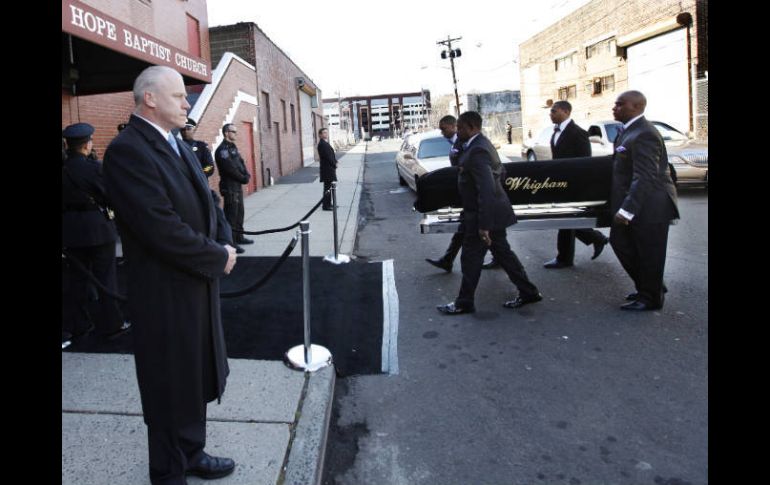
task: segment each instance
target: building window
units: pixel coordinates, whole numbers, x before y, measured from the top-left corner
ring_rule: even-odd
[[[572,86],[563,87],[559,88],[558,93],[558,99],[563,100],[576,99],[576,85],[570,85]]]
[[[286,105],[285,100],[281,100],[282,111],[283,117],[283,131],[287,133],[287,120]]]
[[[616,40],[614,37],[596,43],[586,47],[586,59],[599,56],[606,55],[614,56],[616,51]]]
[[[570,54],[555,60],[555,71],[563,70],[576,65],[577,61],[577,54],[578,53],[574,52]]]
[[[292,129],[292,133],[296,133],[296,126],[295,109],[293,104],[290,104],[291,123]]]
[[[609,76],[597,77],[594,78],[586,84],[586,92],[593,96],[598,95],[606,91],[614,91],[615,87],[614,74]]]
[[[266,128],[269,132],[272,128],[272,123],[270,107],[269,94],[263,91],[262,94],[262,107],[264,116],[263,116]]]
[[[615,84],[614,75],[609,75],[611,76],[605,76],[601,78],[601,82],[602,90],[605,91],[614,91],[615,89]]]

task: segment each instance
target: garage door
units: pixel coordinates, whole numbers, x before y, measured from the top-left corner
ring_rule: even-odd
[[[303,166],[308,166],[314,162],[314,126],[312,116],[312,101],[311,96],[302,91],[299,91],[300,105],[301,131],[302,150]]]
[[[683,132],[689,131],[689,97],[686,40],[686,29],[682,28],[627,47],[627,54],[629,89],[641,91],[647,98],[647,108],[645,112],[647,119],[664,121]]]

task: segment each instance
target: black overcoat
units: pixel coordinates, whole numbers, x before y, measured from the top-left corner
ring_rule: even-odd
[[[329,143],[322,139],[319,142],[317,147],[320,160],[319,164],[320,166],[320,182],[330,182],[337,181],[336,170],[337,160],[333,149]]]
[[[136,369],[145,423],[159,427],[180,426],[205,419],[205,403],[222,395],[229,371],[221,322],[218,278],[223,276],[228,256],[226,249],[216,242],[217,220],[209,187],[198,162],[187,145],[178,140],[181,159],[158,131],[145,121],[132,115],[128,125],[110,144],[105,154],[104,171],[107,193],[115,211],[128,270],[128,306],[132,320]]]
[[[108,219],[99,208],[108,206],[106,199],[102,168],[102,162],[89,159],[84,155],[78,154],[72,154],[64,161],[62,169],[62,247],[71,248],[78,248],[102,245],[117,241],[117,231],[114,221]]]

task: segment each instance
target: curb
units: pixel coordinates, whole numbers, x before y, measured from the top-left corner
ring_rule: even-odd
[[[333,365],[312,373],[306,373],[306,390],[297,412],[298,417],[293,436],[289,444],[289,453],[287,462],[285,467],[283,480],[278,479],[278,485],[320,485],[323,475],[326,446],[331,415],[336,377],[336,372]]]

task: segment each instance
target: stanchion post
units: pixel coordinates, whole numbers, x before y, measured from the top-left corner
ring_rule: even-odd
[[[309,221],[300,221],[300,228],[302,255],[303,299],[303,309],[304,343],[291,348],[285,355],[285,364],[293,369],[313,372],[332,364],[332,358],[330,352],[323,346],[311,344],[310,325],[311,308],[310,303],[310,266],[309,243],[310,225]]]
[[[336,264],[348,263],[350,260],[349,256],[343,254],[339,254],[338,231],[337,202],[337,196],[336,192],[337,182],[333,181],[331,185],[331,194],[333,218],[333,230],[334,254],[325,256],[324,261]]]

